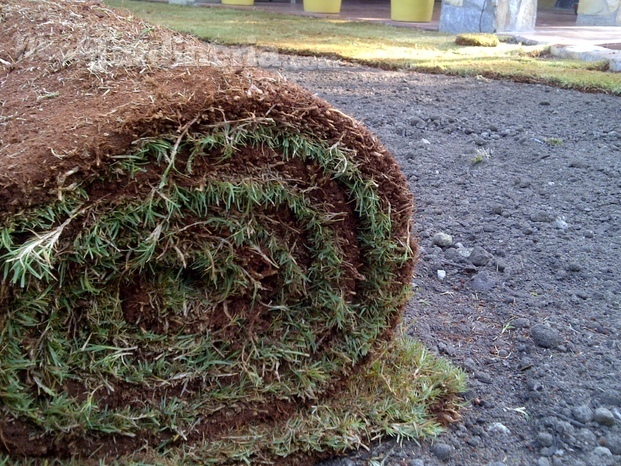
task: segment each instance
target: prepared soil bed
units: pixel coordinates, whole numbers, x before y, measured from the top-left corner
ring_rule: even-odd
[[[621,100],[617,97],[563,90],[544,86],[371,69],[327,60],[271,56],[270,63],[281,68],[283,74],[366,124],[396,157],[417,200],[415,230],[422,249],[414,280],[417,291],[408,306],[406,322],[415,336],[462,367],[469,374],[469,403],[462,421],[434,441],[421,444],[387,442],[348,458],[322,464],[326,466],[379,464],[394,466],[479,465],[497,466],[550,465],[621,465],[621,270]]]

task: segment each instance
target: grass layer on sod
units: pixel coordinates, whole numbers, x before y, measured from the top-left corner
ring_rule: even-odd
[[[551,58],[545,46],[529,46],[504,42],[493,48],[462,46],[455,44],[455,36],[436,32],[357,21],[321,18],[315,18],[218,7],[191,7],[130,0],[104,0],[108,5],[127,9],[140,18],[183,32],[187,32],[209,42],[231,45],[248,45],[288,53],[334,57],[374,66],[438,73],[473,76],[547,84],[559,87],[621,95],[621,73],[606,72],[603,64]]]
[[[22,1],[2,6],[3,26],[0,39],[13,61],[2,59],[4,120],[0,155],[0,449],[9,463],[17,457],[65,458],[70,465],[96,460],[179,464],[271,463],[277,458],[294,465],[356,446],[382,435],[412,438],[438,433],[439,421],[455,419],[463,374],[406,337],[393,337],[408,295],[417,246],[409,238],[413,200],[395,160],[365,128],[307,92],[266,73],[218,66],[210,49],[195,41],[123,16],[96,4]]]

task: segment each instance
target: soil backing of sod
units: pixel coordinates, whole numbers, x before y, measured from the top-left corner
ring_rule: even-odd
[[[357,446],[378,433],[410,438],[438,431],[434,411],[456,414],[455,395],[464,385],[460,374],[409,340],[392,341],[410,286],[417,245],[410,238],[412,199],[396,161],[362,125],[300,88],[259,70],[219,66],[214,50],[193,39],[156,28],[94,3],[20,1],[1,5],[0,58],[2,114],[0,140],[0,399],[0,450],[13,457],[98,458],[164,459],[215,463],[298,461]]]

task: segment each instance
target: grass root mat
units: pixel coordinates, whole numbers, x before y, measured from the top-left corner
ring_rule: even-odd
[[[464,385],[461,375],[408,338],[392,339],[410,290],[416,247],[410,236],[412,198],[395,160],[364,127],[316,97],[278,77],[256,70],[218,66],[218,55],[206,44],[143,23],[95,3],[17,1],[0,5],[0,296],[0,451],[12,458],[80,458],[77,464],[104,458],[130,461],[210,464],[296,462],[358,446],[382,434],[413,438],[439,431],[438,412],[455,414],[454,394]]]

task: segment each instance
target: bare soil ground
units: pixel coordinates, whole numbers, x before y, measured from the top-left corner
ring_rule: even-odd
[[[621,465],[621,352],[619,342],[621,319],[621,100],[617,97],[568,91],[545,86],[379,70],[322,60],[281,56],[268,63],[290,78],[366,124],[395,155],[417,200],[416,232],[423,247],[414,282],[416,293],[407,310],[410,333],[466,370],[470,378],[464,419],[434,442],[396,444],[391,441],[321,464],[325,466],[374,464],[412,466],[451,465]]]

